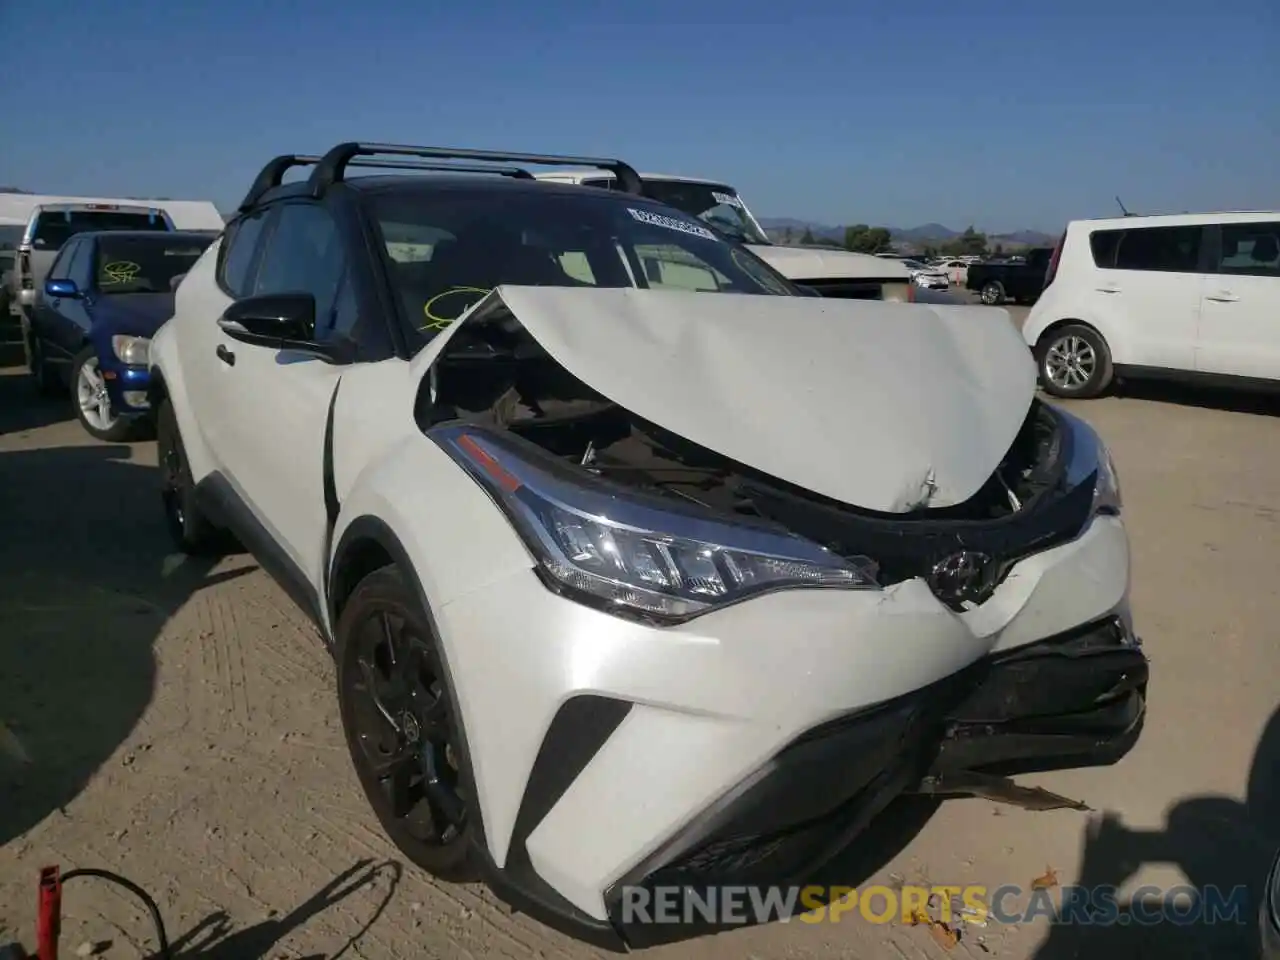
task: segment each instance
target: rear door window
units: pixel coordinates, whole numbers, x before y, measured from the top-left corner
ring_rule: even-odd
[[[258,260],[258,252],[264,228],[269,216],[269,211],[259,211],[234,223],[223,241],[219,280],[224,289],[234,297],[243,297],[248,295],[251,289]]]
[[[46,250],[55,250],[61,247],[70,237],[82,232],[109,230],[169,230],[169,225],[164,216],[158,211],[154,214],[138,212],[84,210],[80,211],[45,211],[38,214],[32,237],[32,247]]]
[[[1199,270],[1203,228],[1199,226],[1175,226],[1171,227],[1147,227],[1107,232],[1116,234],[1113,247],[1111,237],[1101,237],[1096,232],[1091,238],[1095,261],[1101,267],[1133,272],[1170,272],[1193,273]]]
[[[1280,277],[1280,222],[1224,224],[1221,228],[1221,251],[1215,272],[1222,275]]]

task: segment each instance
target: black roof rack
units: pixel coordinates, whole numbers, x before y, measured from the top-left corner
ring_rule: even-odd
[[[346,165],[354,167],[442,172],[494,174],[521,179],[535,179],[527,170],[514,166],[427,162],[410,160],[374,159],[355,159]],[[319,164],[324,158],[320,156],[304,155],[281,155],[274,158],[263,167],[239,207],[242,212],[249,209],[260,200],[267,191],[281,185],[285,173],[295,167]]]
[[[382,156],[405,156],[430,159],[445,159],[494,163],[585,166],[612,171],[625,192],[644,196],[643,182],[636,170],[621,160],[570,156],[529,154],[454,148],[427,147],[379,143],[346,142],[335,146],[324,155],[311,174],[309,184],[314,195],[319,197],[328,186],[342,180],[345,168],[350,165],[363,165],[363,161],[352,163],[359,157]]]

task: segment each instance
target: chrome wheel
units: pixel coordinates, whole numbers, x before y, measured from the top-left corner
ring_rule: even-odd
[[[105,432],[111,430],[118,419],[112,410],[105,380],[102,375],[97,357],[87,357],[79,366],[76,381],[76,393],[78,406],[86,423],[97,430]]]
[[[1072,391],[1082,388],[1095,377],[1098,367],[1098,358],[1094,347],[1081,336],[1070,335],[1053,342],[1044,354],[1044,375],[1051,384],[1061,389]]]
[[[1001,296],[1001,290],[997,284],[989,284],[982,288],[980,296],[981,301],[986,305],[996,305],[1000,302]]]

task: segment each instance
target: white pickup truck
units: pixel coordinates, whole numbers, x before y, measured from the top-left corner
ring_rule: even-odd
[[[732,239],[740,242],[790,280],[811,288],[823,296],[853,299],[874,299],[904,302],[916,299],[917,289],[906,266],[898,261],[836,249],[776,244],[770,240],[735,189],[723,182],[662,174],[640,173],[648,194],[658,200],[704,221]],[[617,188],[613,175],[596,170],[540,172],[534,175],[537,179],[606,188]]]

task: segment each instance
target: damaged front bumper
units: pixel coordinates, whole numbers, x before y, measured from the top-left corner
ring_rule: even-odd
[[[999,774],[1113,764],[1136,744],[1144,722],[1148,663],[1138,644],[1120,618],[1110,618],[986,661],[934,686],[810,730],[781,751],[730,802],[710,812],[612,887],[606,896],[611,920],[629,947],[648,946],[691,933],[659,925],[624,922],[623,899],[637,886],[656,898],[659,888],[704,890],[726,886],[792,886],[812,882],[824,864],[855,840],[894,799],[906,793],[975,794],[1021,802]],[[1036,793],[1026,790],[1028,805],[1036,805]]]

